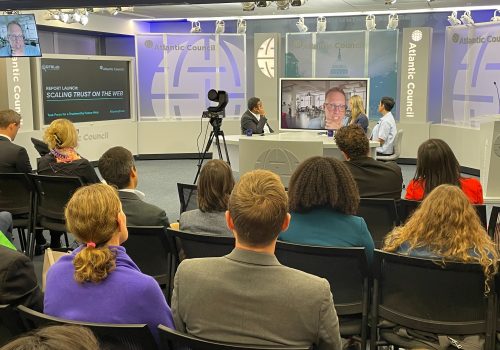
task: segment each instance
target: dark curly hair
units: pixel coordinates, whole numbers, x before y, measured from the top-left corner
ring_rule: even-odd
[[[346,154],[349,159],[355,159],[367,156],[369,151],[369,141],[363,129],[359,125],[355,124],[353,124],[340,128],[335,134],[335,139],[336,143],[340,150]]]
[[[320,207],[330,207],[342,213],[352,215],[356,214],[359,204],[359,192],[355,181],[351,173],[347,167],[342,161],[328,157],[316,156],[308,159],[301,163],[293,173],[290,181],[288,194],[290,210],[293,212],[305,212],[313,208]]]

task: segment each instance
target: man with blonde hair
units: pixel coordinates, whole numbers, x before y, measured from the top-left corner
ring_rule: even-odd
[[[12,110],[11,109],[0,111],[0,173],[31,173],[32,170],[27,151],[24,147],[14,144],[13,142],[21,126],[21,118],[20,114]]]
[[[342,346],[339,331],[339,324],[328,282],[324,279],[281,265],[274,254],[278,233],[287,230],[291,217],[288,211],[288,199],[284,188],[278,176],[266,170],[256,170],[243,175],[232,191],[226,215],[227,224],[235,237],[235,250],[223,257],[184,260],[180,265],[175,277],[172,308],[176,329],[202,339],[248,345],[270,346],[275,345],[308,347],[314,344],[319,349],[340,350]]]

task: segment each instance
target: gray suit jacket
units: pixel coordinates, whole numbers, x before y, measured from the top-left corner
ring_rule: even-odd
[[[171,226],[164,210],[154,205],[141,200],[135,193],[130,192],[118,191],[119,197],[122,204],[123,211],[127,217],[127,226],[161,226],[168,227]]]
[[[242,344],[263,345],[306,346],[314,344],[320,349],[340,350],[342,346],[339,331],[339,324],[328,282],[324,279],[281,265],[274,255],[238,249],[234,249],[231,253],[223,257],[184,260],[180,265],[175,276],[172,304],[172,310],[176,329],[202,339]]]
[[[241,130],[242,134],[246,134],[246,130],[251,129],[253,130],[253,134],[260,134],[264,133],[263,129],[266,124],[269,128],[270,132],[274,132],[267,122],[267,118],[265,116],[261,116],[259,121],[248,109],[242,116],[241,119]]]

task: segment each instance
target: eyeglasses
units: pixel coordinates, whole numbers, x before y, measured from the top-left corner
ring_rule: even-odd
[[[331,103],[324,103],[324,107],[328,109],[329,110],[340,111],[344,111],[346,109],[346,105],[343,105],[339,104],[339,105]]]
[[[16,40],[24,40],[24,36],[22,35],[17,35],[9,34],[8,37],[9,39]]]

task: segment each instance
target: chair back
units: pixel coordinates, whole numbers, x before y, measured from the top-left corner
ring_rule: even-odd
[[[83,185],[80,177],[52,176],[29,174],[30,177],[35,185],[36,195],[37,199],[36,204],[36,214],[43,218],[65,222],[64,213],[64,208],[74,192]],[[51,229],[51,227],[46,228]]]
[[[173,268],[175,263],[172,258],[175,256],[175,247],[173,249],[165,228],[161,226],[145,226],[141,227],[135,226],[128,226],[128,239],[123,243],[123,247],[126,249],[127,253],[140,269],[144,273],[151,276],[162,286],[166,286],[170,287],[170,281],[174,272]]]
[[[180,214],[186,211],[193,210],[198,208],[197,195],[197,185],[193,184],[177,183],[178,192],[180,204]]]
[[[158,326],[161,348],[165,350],[175,350],[179,349],[192,350],[264,350],[306,350],[311,348],[309,347],[295,347],[273,346],[267,346],[247,345],[223,343],[215,342],[201,339],[190,336],[190,335],[178,332],[162,325]]]
[[[491,211],[490,216],[488,227],[488,233],[490,237],[494,240],[498,248],[499,246],[500,248],[500,214],[499,216],[500,211],[500,207],[496,206],[493,206]]]
[[[373,322],[378,322],[379,317],[399,325],[419,331],[450,335],[491,334],[489,330],[493,321],[494,305],[494,293],[490,293],[485,298],[485,279],[481,265],[472,263],[447,262],[443,265],[443,261],[412,257],[375,250],[374,259],[374,285],[372,307]],[[372,342],[375,342],[375,326],[372,330]],[[486,345],[491,344],[492,339],[487,336]]]
[[[0,305],[0,348],[12,339],[25,332],[27,332],[18,313],[15,308],[10,305]]]
[[[365,220],[374,242],[376,248],[380,248],[383,244],[383,241],[385,237],[393,228],[399,224],[395,201],[394,199],[380,198],[361,198],[357,215],[361,217]]]
[[[488,226],[487,213],[487,209],[485,204],[475,204],[473,205],[478,215],[482,225],[483,226],[486,231]]]
[[[410,200],[404,199],[402,199],[398,201],[397,205],[397,209],[399,221],[402,224],[406,223],[408,219],[418,207],[420,205],[421,201]]]
[[[84,326],[92,330],[94,334],[98,339],[103,349],[124,350],[157,349],[155,341],[147,325],[145,324],[113,324],[86,322],[67,320],[43,314],[23,306],[18,306],[19,312],[28,330],[32,330],[41,327],[52,324],[68,324]]]
[[[18,215],[25,215],[31,213],[31,208],[33,188],[32,184],[27,175],[23,173],[0,173],[0,211],[9,211],[14,217]]]
[[[394,145],[394,153],[390,155],[386,155],[382,156],[377,155],[376,159],[378,160],[385,161],[392,161],[396,160],[400,157],[401,153],[402,145],[402,139],[404,130],[403,129],[399,129],[396,134],[395,137],[393,145]]]
[[[363,312],[363,306],[367,306],[368,299],[364,304],[364,297],[368,297],[368,273],[367,260],[365,252],[365,248],[357,247],[345,247],[347,248],[302,245],[278,241],[276,247],[275,255],[281,264],[296,269],[327,279],[330,285],[335,301],[335,307],[339,315],[344,315],[359,314]]]
[[[168,229],[167,230],[169,234],[178,239],[176,244],[180,243],[181,247],[177,247],[178,253],[182,247],[183,252],[186,258],[218,257],[229,254],[233,249],[235,245],[234,237],[229,237],[213,235],[198,234]]]

